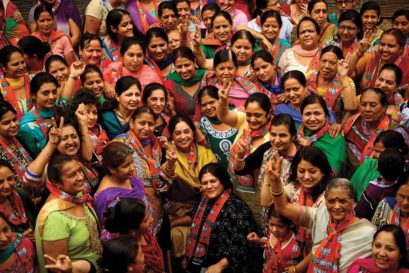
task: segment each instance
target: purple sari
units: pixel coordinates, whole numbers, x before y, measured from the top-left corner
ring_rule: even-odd
[[[94,207],[99,220],[103,226],[103,215],[107,208],[115,206],[116,202],[117,202],[118,198],[131,198],[141,200],[147,205],[148,205],[147,201],[145,197],[145,190],[143,185],[138,178],[135,176],[131,178],[132,190],[124,188],[118,187],[111,187],[107,188],[100,192],[95,195]]]

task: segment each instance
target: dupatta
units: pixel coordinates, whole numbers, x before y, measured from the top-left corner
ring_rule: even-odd
[[[16,96],[15,91],[7,80],[7,77],[3,77],[0,82],[2,90],[2,94],[5,101],[9,102],[17,112],[16,115],[18,120],[19,120],[24,116],[23,109],[21,109]],[[26,72],[24,75],[24,80],[25,98],[27,101],[27,109],[30,110],[33,106],[33,100],[31,99],[30,90],[30,83],[31,81],[29,76]]]
[[[338,261],[340,258],[340,253],[341,245],[339,237],[342,231],[346,229],[354,222],[355,218],[354,212],[352,211],[339,223],[334,223],[330,216],[330,220],[328,224],[328,234],[327,238],[323,240],[313,254],[310,262],[308,268],[307,273],[321,272],[322,273],[338,273]]]
[[[223,208],[224,205],[231,196],[231,189],[224,191],[217,199],[213,204],[210,211],[204,219],[204,215],[209,205],[209,198],[203,197],[199,205],[196,213],[192,222],[186,244],[186,253],[182,263],[183,268],[186,269],[189,262],[198,265],[202,265],[206,259],[206,255],[207,251],[210,241],[210,234],[219,214]]]

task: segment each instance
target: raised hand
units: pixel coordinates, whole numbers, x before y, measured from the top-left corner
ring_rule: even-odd
[[[349,66],[349,61],[350,57],[349,55],[346,59],[342,59],[338,61],[337,70],[338,75],[342,78],[348,76]]]
[[[169,169],[173,169],[175,168],[175,164],[177,160],[177,154],[174,142],[172,140],[172,145],[169,145],[167,150],[166,151],[166,168]]]
[[[223,86],[218,92],[219,98],[219,102],[221,102],[226,105],[228,105],[229,96],[229,92],[232,84],[229,80],[229,82],[225,81],[224,83],[223,81]]]
[[[250,146],[250,140],[249,142],[250,137],[250,133],[249,130],[244,130],[243,134],[241,136],[238,140],[237,145],[238,149],[237,151],[237,155],[241,160],[244,156],[245,152],[249,150]]]
[[[88,121],[87,108],[84,103],[80,103],[82,104],[79,104],[77,109],[75,113],[77,119],[79,124],[82,126],[82,125],[86,126],[88,125]]]
[[[84,62],[80,61],[76,61],[72,63],[70,67],[70,76],[76,78],[77,78],[83,74],[85,69],[86,65]]]
[[[369,49],[370,45],[370,38],[372,34],[372,30],[369,30],[369,29],[365,31],[364,34],[363,38],[359,41],[358,45],[358,49],[357,49],[359,53],[363,54]]]
[[[64,119],[65,118],[61,117],[59,126],[58,128],[54,118],[52,118],[51,123],[52,121],[52,126],[49,132],[49,143],[56,146],[59,144],[62,133],[62,129],[64,126]]]
[[[50,269],[54,269],[58,270],[62,272],[72,272],[72,263],[69,256],[65,255],[58,255],[57,258],[53,258],[52,256],[45,254],[44,253],[44,258],[52,263],[53,264],[49,264],[45,265],[45,268]]]
[[[200,27],[196,25],[196,29],[193,37],[193,47],[197,49],[199,49],[201,46],[201,33],[199,28]]]
[[[273,154],[272,159],[266,163],[266,167],[265,169],[266,175],[268,175],[270,179],[271,182],[276,183],[281,183],[280,178],[282,162],[283,158],[275,151]]]
[[[247,240],[251,242],[258,241],[260,239],[256,232],[252,232],[247,235]]]

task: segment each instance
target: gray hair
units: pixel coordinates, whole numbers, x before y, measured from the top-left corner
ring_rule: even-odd
[[[353,200],[355,196],[355,191],[351,183],[348,179],[344,178],[334,178],[328,182],[325,193],[325,197],[326,197],[329,190],[339,188],[344,189],[348,191],[348,194]]]

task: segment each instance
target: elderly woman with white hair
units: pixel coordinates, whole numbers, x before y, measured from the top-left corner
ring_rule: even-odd
[[[348,179],[337,178],[330,181],[327,186],[325,193],[326,205],[319,208],[314,208],[294,205],[288,202],[285,196],[283,187],[280,178],[281,163],[283,159],[277,156],[267,163],[266,170],[266,178],[264,182],[269,186],[273,197],[276,210],[285,217],[292,220],[298,225],[304,226],[312,229],[313,248],[311,254],[311,260],[308,267],[308,273],[317,272],[334,272],[345,273],[356,258],[365,258],[371,256],[372,239],[376,229],[369,221],[355,217],[354,210],[354,194],[352,186]],[[294,268],[289,268],[289,272],[300,272],[295,265]]]

